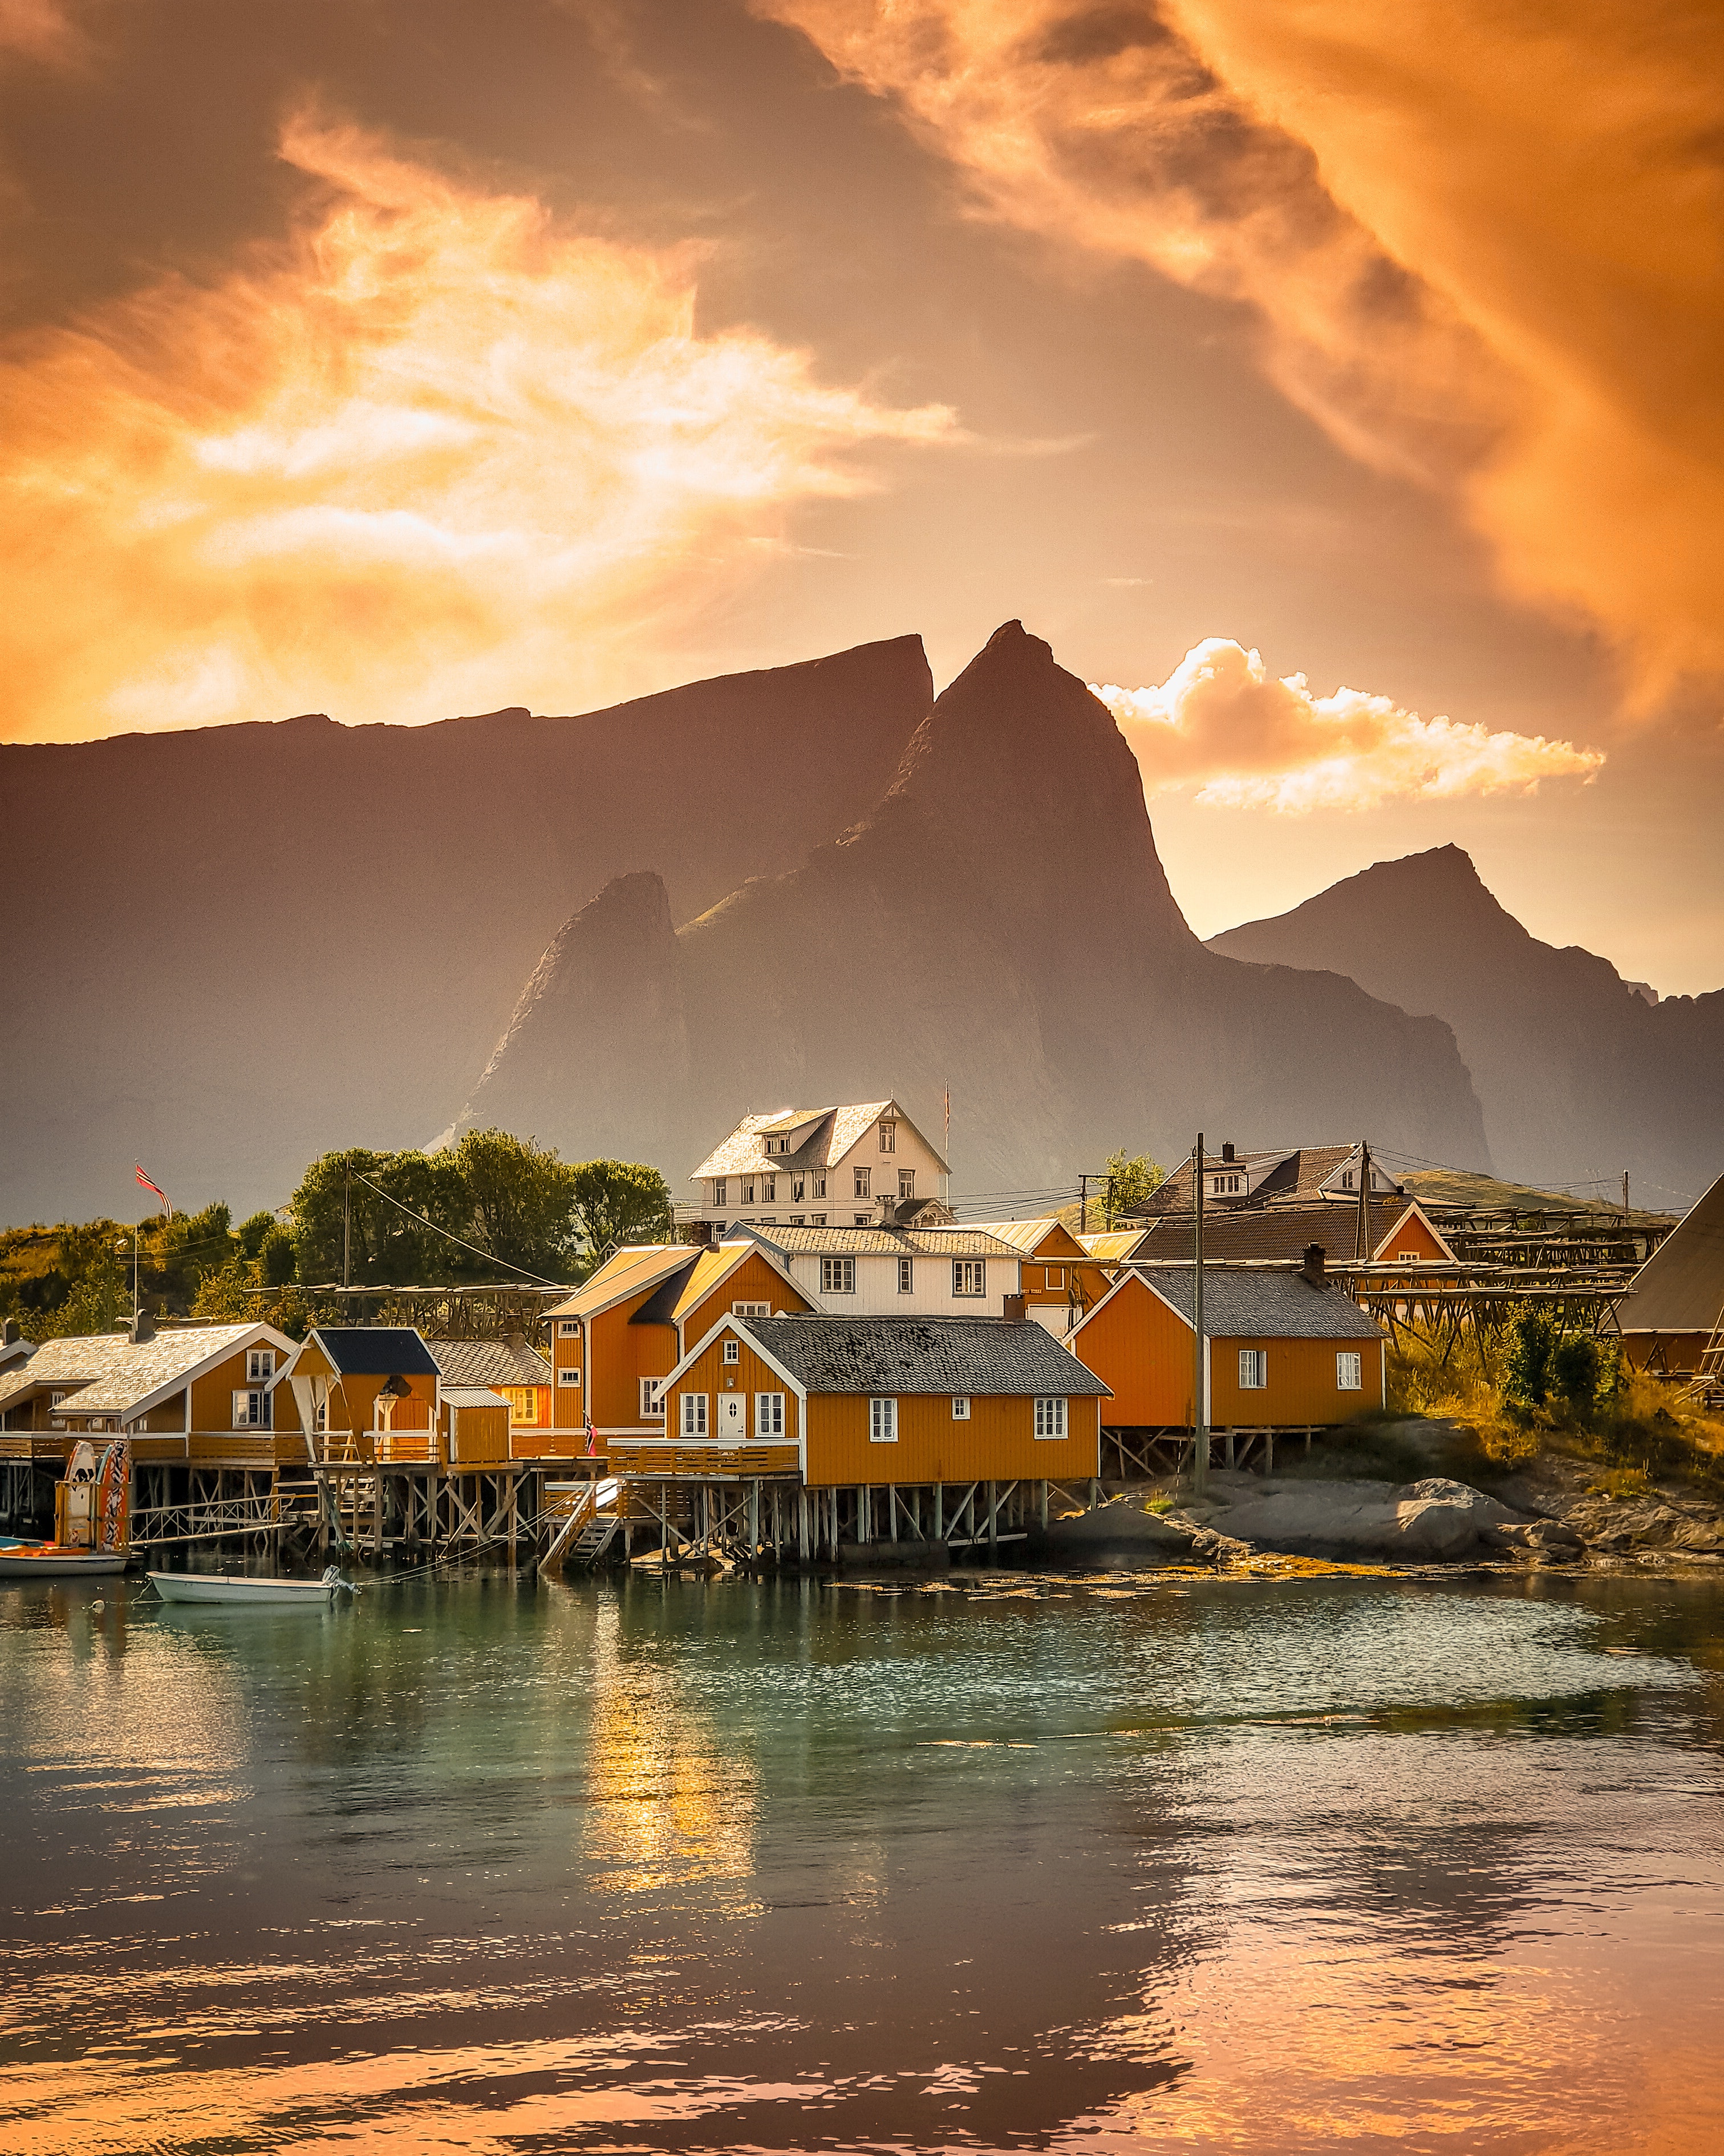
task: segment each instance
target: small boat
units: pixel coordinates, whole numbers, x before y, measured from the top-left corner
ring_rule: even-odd
[[[275,1576],[151,1571],[146,1575],[158,1594],[167,1602],[238,1604],[290,1604],[309,1607],[328,1603],[338,1589],[356,1592],[331,1567],[317,1580]]]
[[[105,1576],[123,1573],[128,1562],[125,1551],[100,1551],[53,1544],[18,1544],[0,1549],[0,1578]]]

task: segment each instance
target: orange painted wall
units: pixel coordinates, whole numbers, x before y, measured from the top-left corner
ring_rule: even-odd
[[[1080,1360],[1111,1388],[1115,1398],[1103,1404],[1102,1419],[1107,1426],[1119,1428],[1191,1425],[1195,1374],[1192,1332],[1136,1276],[1128,1276],[1103,1309],[1097,1309],[1072,1337],[1071,1345]]]
[[[1380,1341],[1225,1337],[1211,1337],[1210,1420],[1214,1426],[1328,1424],[1344,1421],[1383,1405],[1383,1353]],[[1267,1388],[1242,1390],[1238,1383],[1240,1350],[1255,1348],[1267,1352]],[[1337,1383],[1337,1354],[1353,1351],[1361,1356],[1362,1390],[1342,1392]]]
[[[799,1401],[782,1376],[746,1342],[739,1342],[739,1362],[727,1365],[723,1360],[724,1337],[721,1336],[685,1371],[670,1396],[665,1426],[667,1437],[679,1443],[719,1442],[716,1396],[726,1392],[740,1392],[748,1399],[744,1440],[752,1440],[755,1435],[754,1395],[760,1392],[782,1392],[785,1395],[785,1429],[772,1442],[783,1444],[796,1442],[800,1434],[798,1420]],[[707,1430],[704,1440],[682,1438],[682,1398],[686,1393],[707,1396]]]
[[[344,1376],[331,1383],[326,1420],[330,1431],[368,1432],[373,1428],[375,1399],[389,1373]],[[297,1411],[290,1384],[277,1385],[274,1399],[277,1429],[298,1428]],[[327,1360],[314,1347],[302,1350],[295,1368],[297,1375],[334,1376]],[[428,1413],[436,1396],[436,1379],[432,1374],[417,1373],[406,1379],[411,1398],[425,1403]],[[220,1404],[221,1423],[196,1423],[196,1427],[225,1428],[231,1420],[231,1397],[225,1397]],[[198,1407],[197,1389],[194,1389],[194,1416]]]
[[[1696,1371],[1711,1337],[1708,1333],[1625,1332],[1621,1336],[1624,1356],[1633,1368],[1661,1373]]]
[[[554,1317],[548,1320],[549,1335],[546,1353],[556,1374],[568,1368],[582,1372],[581,1381],[572,1384],[563,1383],[558,1374],[553,1376],[551,1428],[560,1430],[583,1430],[585,1389],[583,1363],[584,1340],[578,1319],[567,1321],[577,1327],[572,1337],[563,1337],[561,1321]]]
[[[1077,1395],[1068,1399],[1068,1435],[1063,1440],[1037,1440],[1034,1434],[1034,1399],[1028,1396],[972,1396],[970,1419],[954,1420],[950,1395],[898,1395],[898,1440],[891,1444],[871,1441],[870,1399],[859,1394],[817,1394],[809,1401],[807,1481],[813,1486],[1089,1478],[1098,1473],[1100,1424],[1095,1399]]]
[[[1378,1262],[1394,1262],[1402,1251],[1413,1251],[1422,1257],[1446,1262],[1444,1255],[1435,1237],[1421,1218],[1415,1214],[1388,1235],[1376,1254]]]
[[[237,1390],[258,1389],[247,1385],[247,1350],[239,1350],[192,1383],[192,1429],[208,1431],[228,1431],[233,1427],[233,1394]],[[276,1385],[272,1394],[272,1410],[277,1430],[299,1430],[298,1414],[290,1386]],[[183,1409],[177,1399],[169,1411],[168,1428],[183,1428]],[[279,1348],[275,1352],[276,1373],[280,1373],[288,1358]],[[367,1404],[365,1426],[369,1427],[370,1414]]]
[[[630,1325],[629,1319],[658,1290],[656,1281],[586,1322],[587,1364],[582,1388],[595,1430],[648,1430],[640,1414],[639,1378],[667,1375],[677,1361],[675,1332],[669,1325]]]
[[[758,1252],[749,1255],[728,1277],[684,1314],[680,1327],[683,1353],[693,1348],[725,1317],[731,1314],[736,1301],[766,1301],[773,1312],[803,1313],[813,1310],[814,1305]]]
[[[1033,1250],[1024,1255],[1022,1268],[1022,1290],[1029,1304],[1068,1306],[1074,1273],[1080,1286],[1085,1307],[1093,1306],[1106,1294],[1111,1282],[1105,1270],[1093,1261],[1072,1234],[1057,1222],[1045,1232]],[[1064,1276],[1058,1286],[1049,1286],[1049,1267]]]

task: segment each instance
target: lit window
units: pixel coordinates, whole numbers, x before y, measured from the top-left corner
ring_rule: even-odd
[[[895,1399],[870,1399],[870,1441],[875,1443],[895,1442],[897,1439],[897,1402]]]
[[[882,1152],[890,1153],[895,1151],[895,1121],[884,1118],[880,1124],[880,1148]]]
[[[1239,1385],[1243,1389],[1262,1389],[1267,1387],[1267,1354],[1265,1350],[1240,1349],[1239,1359]]]
[[[557,1373],[558,1382],[562,1384],[579,1385],[581,1374],[578,1367],[569,1366],[560,1368]]]
[[[854,1257],[822,1257],[820,1268],[821,1290],[824,1294],[854,1293],[855,1286],[855,1266]]]
[[[784,1410],[785,1395],[781,1392],[757,1394],[756,1398],[756,1434],[760,1439],[781,1438],[784,1431]]]
[[[653,1378],[642,1378],[639,1381],[639,1413],[643,1419],[662,1419],[664,1411],[662,1400],[658,1398],[658,1392],[663,1380]]]
[[[980,1260],[960,1259],[953,1262],[953,1295],[957,1297],[981,1297],[985,1293],[985,1262]]]
[[[1362,1390],[1362,1356],[1357,1352],[1339,1352],[1337,1356],[1337,1386],[1339,1390]]]
[[[728,1337],[723,1343],[722,1362],[727,1365],[735,1365],[740,1363],[740,1343],[735,1337]]]
[[[538,1393],[536,1388],[499,1388],[508,1403],[511,1423],[533,1424],[538,1422]]]
[[[969,1396],[952,1396],[952,1417],[954,1421],[971,1419],[971,1404]]]
[[[1034,1437],[1039,1440],[1063,1440],[1067,1435],[1067,1400],[1062,1397],[1036,1399],[1034,1404]]]
[[[680,1420],[680,1432],[684,1437],[705,1437],[707,1431],[707,1398],[705,1394],[683,1393],[680,1397],[681,1404]]]
[[[913,1260],[908,1256],[900,1256],[897,1261],[897,1288],[899,1292],[906,1294],[913,1292]]]
[[[855,1199],[867,1199],[871,1197],[871,1170],[865,1167],[856,1167],[854,1170],[854,1186],[853,1194]]]

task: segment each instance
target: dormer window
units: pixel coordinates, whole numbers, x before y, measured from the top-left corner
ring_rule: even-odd
[[[1352,1168],[1344,1171],[1341,1179],[1343,1189],[1352,1190],[1357,1188],[1355,1173]]]
[[[896,1122],[890,1119],[882,1119],[879,1126],[880,1137],[880,1149],[884,1154],[895,1152]]]

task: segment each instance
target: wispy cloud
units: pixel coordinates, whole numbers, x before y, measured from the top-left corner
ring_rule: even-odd
[[[1133,689],[1100,685],[1093,691],[1112,711],[1139,762],[1147,793],[1194,786],[1198,802],[1213,806],[1265,808],[1285,813],[1371,809],[1396,800],[1439,799],[1533,788],[1547,778],[1591,778],[1605,761],[1601,752],[1438,716],[1427,720],[1384,697],[1341,686],[1330,696],[1314,696],[1302,674],[1277,679],[1268,673],[1260,654],[1229,639],[1209,639],[1193,649],[1164,684]]]
[[[753,0],[758,11],[801,28],[846,75],[898,101],[912,126],[965,172],[979,209],[1070,245],[1144,260],[1176,281],[1255,310],[1265,373],[1352,455],[1444,489],[1494,545],[1506,582],[1518,596],[1587,613],[1629,654],[1647,701],[1680,672],[1724,667],[1724,430],[1719,422],[1717,354],[1724,329],[1724,12],[1702,0],[1576,0],[1566,8],[1505,8],[1490,0],[1391,9],[1370,0]]]
[[[949,410],[892,408],[863,390],[819,382],[806,356],[747,330],[702,337],[693,328],[695,258],[689,250],[629,248],[558,223],[533,198],[489,193],[391,154],[375,135],[305,116],[287,127],[280,154],[305,177],[310,208],[291,244],[257,253],[213,286],[172,280],[12,352],[0,372],[0,553],[9,596],[0,637],[8,681],[6,730],[41,737],[276,715],[321,705],[348,719],[423,718],[511,701],[565,709],[638,685],[655,649],[762,567],[800,503],[877,484],[870,453],[957,439]]]

